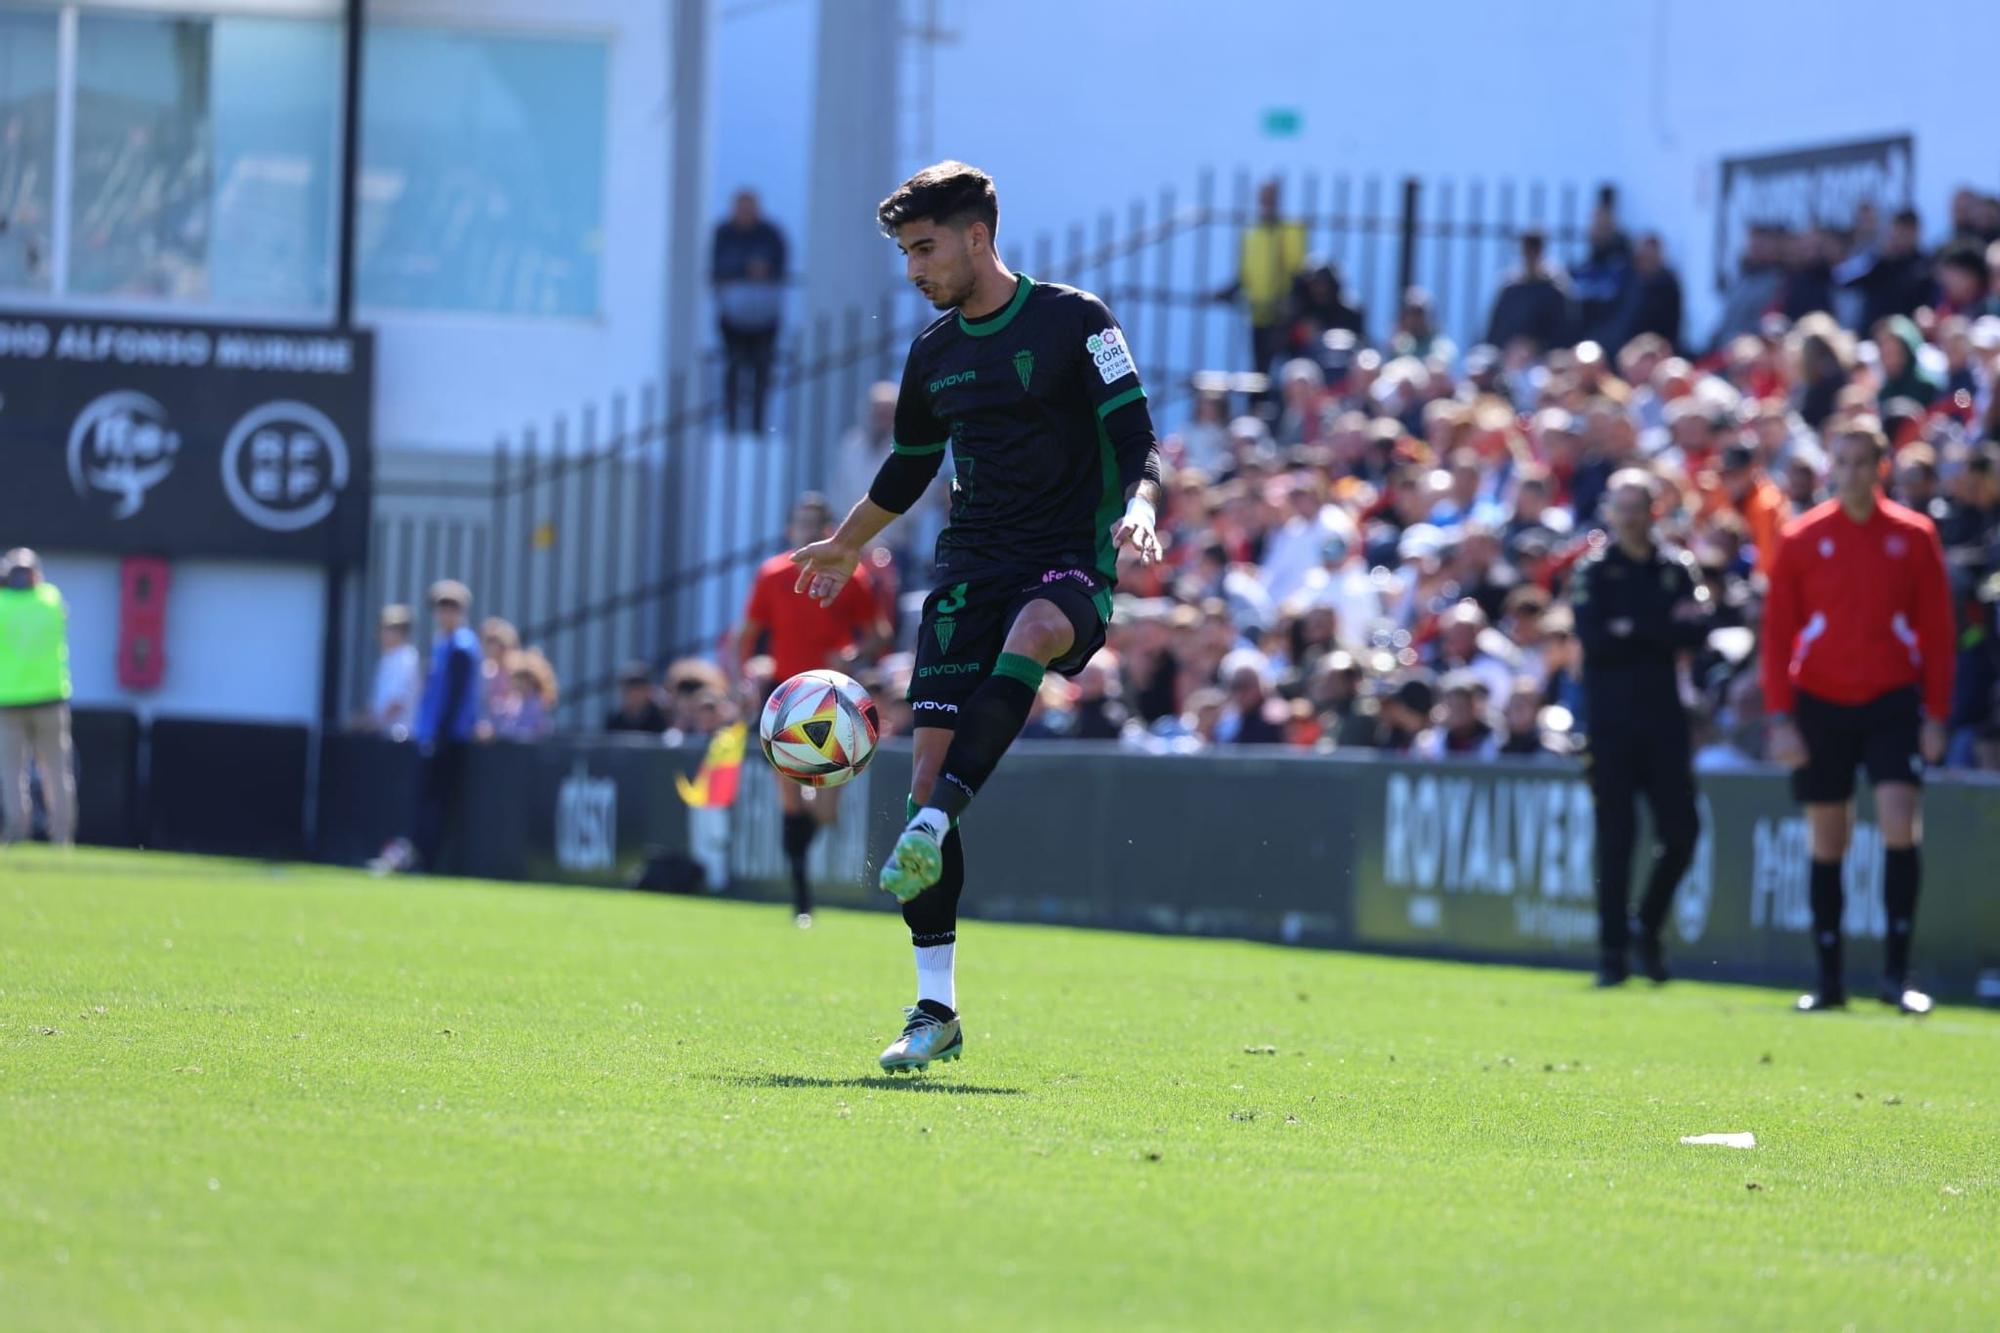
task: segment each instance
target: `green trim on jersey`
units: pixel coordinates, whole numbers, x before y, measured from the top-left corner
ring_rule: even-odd
[[[1096,515],[1096,545],[1098,570],[1114,584],[1116,579],[1117,549],[1111,544],[1111,529],[1122,513],[1122,489],[1119,485],[1119,470],[1115,449],[1100,419],[1096,424],[1101,466],[1102,494]]]
[[[908,456],[928,456],[942,452],[950,443],[949,437],[934,444],[918,446],[905,445],[899,442],[892,442],[892,453]]]
[[[1019,273],[1015,293],[1006,306],[995,314],[976,322],[968,320],[961,312],[958,316],[958,326],[964,334],[975,337],[984,337],[1000,332],[1008,326],[1021,309],[1035,284],[1031,277]]]
[[[1145,399],[1146,394],[1143,386],[1134,386],[1097,407],[1097,415],[1101,421],[1118,409],[1132,402]]]

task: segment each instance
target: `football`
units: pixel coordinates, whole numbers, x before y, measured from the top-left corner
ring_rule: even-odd
[[[852,678],[832,670],[812,670],[792,677],[774,689],[760,717],[760,736],[765,755],[780,774],[804,786],[829,789],[848,782],[865,768],[875,752],[879,731],[878,709],[867,692]]]

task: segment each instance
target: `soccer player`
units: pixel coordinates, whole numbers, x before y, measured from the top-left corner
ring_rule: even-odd
[[[772,557],[759,568],[734,644],[737,679],[767,634],[775,684],[802,672],[822,668],[851,671],[857,658],[890,641],[890,626],[870,576],[861,567],[831,601],[823,605],[790,594],[797,573],[789,552]],[[832,825],[838,817],[840,791],[836,788],[809,790],[775,772],[782,814],[782,844],[793,882],[795,922],[802,930],[812,925],[812,899],[806,858],[819,830]],[[827,538],[832,525],[832,507],[823,494],[808,491],[797,501],[789,519],[788,541],[793,550]]]
[[[1836,432],[1830,452],[1836,495],[1786,525],[1771,577],[1764,624],[1762,680],[1771,729],[1770,757],[1792,768],[1794,796],[1805,805],[1810,839],[1810,904],[1819,965],[1819,986],[1797,1002],[1805,1013],[1840,1008],[1846,1003],[1842,958],[1842,862],[1849,840],[1856,769],[1865,765],[1873,786],[1877,822],[1884,841],[1885,973],[1879,998],[1909,1013],[1929,1012],[1931,999],[1909,985],[1909,953],[1919,886],[1919,799],[1924,764],[1943,758],[1954,665],[1953,611],[1942,546],[1930,519],[1889,500],[1879,491],[1886,441],[1874,420],[1855,417]]]
[[[943,315],[915,339],[906,362],[896,409],[894,445],[872,485],[831,537],[795,552],[797,590],[830,605],[851,576],[866,545],[925,491],[950,446],[955,467],[951,519],[936,548],[939,583],[924,605],[909,696],[915,723],[910,819],[880,873],[880,886],[901,901],[917,959],[918,995],[901,1036],[879,1057],[885,1070],[920,1069],[934,1059],[956,1059],[964,1045],[955,996],[955,924],[966,864],[957,821],[1022,728],[1047,670],[1074,677],[1104,643],[1119,550],[1128,546],[1147,564],[1161,556],[1154,525],[1160,469],[1153,428],[1129,346],[1107,308],[1092,294],[1010,272],[994,247],[999,208],[992,180],[976,168],[950,160],[916,173],[878,206],[878,224],[906,256],[906,275]]]
[[[1657,983],[1668,980],[1661,935],[1677,885],[1693,860],[1700,833],[1688,719],[1680,698],[1678,658],[1705,641],[1713,616],[1692,555],[1656,541],[1657,481],[1648,471],[1628,467],[1611,476],[1603,505],[1612,539],[1580,562],[1570,583],[1575,625],[1583,650],[1583,685],[1589,729],[1588,759],[1596,822],[1596,885],[1600,927],[1599,987],[1622,985],[1630,973],[1630,953],[1636,953],[1642,973]],[[1628,920],[1633,851],[1638,834],[1634,799],[1642,793],[1651,810],[1658,843],[1636,919]]]

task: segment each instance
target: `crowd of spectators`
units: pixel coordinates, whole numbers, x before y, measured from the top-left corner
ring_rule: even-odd
[[[556,672],[540,649],[522,647],[517,627],[501,617],[487,617],[476,630],[481,648],[477,713],[472,739],[534,741],[553,734],[559,690]],[[408,740],[419,717],[427,678],[425,665],[412,638],[413,617],[409,606],[398,604],[383,608],[378,619],[379,653],[367,708],[355,721],[354,729]]]
[[[1736,278],[1706,339],[1688,335],[1680,285],[1658,236],[1627,237],[1607,191],[1567,269],[1536,231],[1519,236],[1519,264],[1497,291],[1481,342],[1462,349],[1437,328],[1426,294],[1411,288],[1381,328],[1350,300],[1336,268],[1304,254],[1273,190],[1262,193],[1238,284],[1258,373],[1197,376],[1187,421],[1166,436],[1165,564],[1124,568],[1108,645],[1077,679],[1048,678],[1024,734],[1177,754],[1242,743],[1460,758],[1570,755],[1587,737],[1567,578],[1603,533],[1598,506],[1615,471],[1639,466],[1659,481],[1661,537],[1693,553],[1718,612],[1708,644],[1684,663],[1699,768],[1730,768],[1763,759],[1764,727],[1756,672],[1764,581],[1783,523],[1827,497],[1827,441],[1845,424],[1865,417],[1890,439],[1889,495],[1933,518],[1950,561],[1960,634],[1948,767],[2000,767],[2000,199],[1960,192],[1945,237],[1926,250],[1918,216],[1861,209],[1846,227],[1750,228]],[[771,684],[769,658],[748,657],[740,681],[705,659],[624,668],[602,730],[677,739],[705,735],[751,713]],[[534,739],[549,733],[558,690],[553,670],[503,619],[484,620],[478,738]],[[873,556],[875,582],[907,637],[944,511],[942,482]],[[416,716],[422,679],[407,608],[388,608],[370,726],[396,735]],[[895,387],[878,385],[833,460],[839,503],[862,491],[889,446]],[[907,729],[908,653],[857,666],[892,732]]]
[[[675,661],[660,673],[643,661],[628,662],[616,673],[614,702],[603,714],[602,732],[654,737],[667,744],[713,733],[742,716],[742,698],[721,669],[708,659],[689,658]],[[475,627],[480,650],[475,719],[467,740],[539,741],[555,733],[559,686],[553,666],[540,649],[522,647],[518,629],[505,618],[487,617]],[[383,608],[378,621],[379,650],[368,707],[353,720],[352,729],[400,740],[416,739],[430,671],[412,638],[413,615],[409,606],[398,604]]]
[[[1828,496],[1826,444],[1842,425],[1867,417],[1891,440],[1890,496],[1932,516],[1950,559],[1960,630],[1950,767],[2000,767],[1994,603],[2000,579],[2000,202],[1963,192],[1943,242],[1925,251],[1914,213],[1794,234],[1756,227],[1711,338],[1688,340],[1679,285],[1657,236],[1628,240],[1609,194],[1600,199],[1584,251],[1566,273],[1537,232],[1520,236],[1520,266],[1498,291],[1483,343],[1461,350],[1435,328],[1422,291],[1405,292],[1390,327],[1371,328],[1329,264],[1302,259],[1279,315],[1267,275],[1245,274],[1267,379],[1219,374],[1198,379],[1191,419],[1162,442],[1169,469],[1165,565],[1124,569],[1108,646],[1078,679],[1046,681],[1027,736],[1098,740],[1161,753],[1247,743],[1459,757],[1570,754],[1587,736],[1567,587],[1569,570],[1603,536],[1598,504],[1614,471],[1640,466],[1659,480],[1661,537],[1692,552],[1719,612],[1708,644],[1684,664],[1700,767],[1723,768],[1761,760],[1764,729],[1755,669],[1765,574],[1782,524]],[[892,726],[904,726],[908,656],[888,656],[868,676]],[[1264,197],[1259,264],[1288,254],[1273,195]],[[920,560],[904,582],[924,587]]]

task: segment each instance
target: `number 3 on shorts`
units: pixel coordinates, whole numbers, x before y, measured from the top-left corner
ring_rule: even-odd
[[[935,608],[937,614],[944,615],[953,614],[963,609],[966,603],[967,583],[961,582],[950,589]]]

